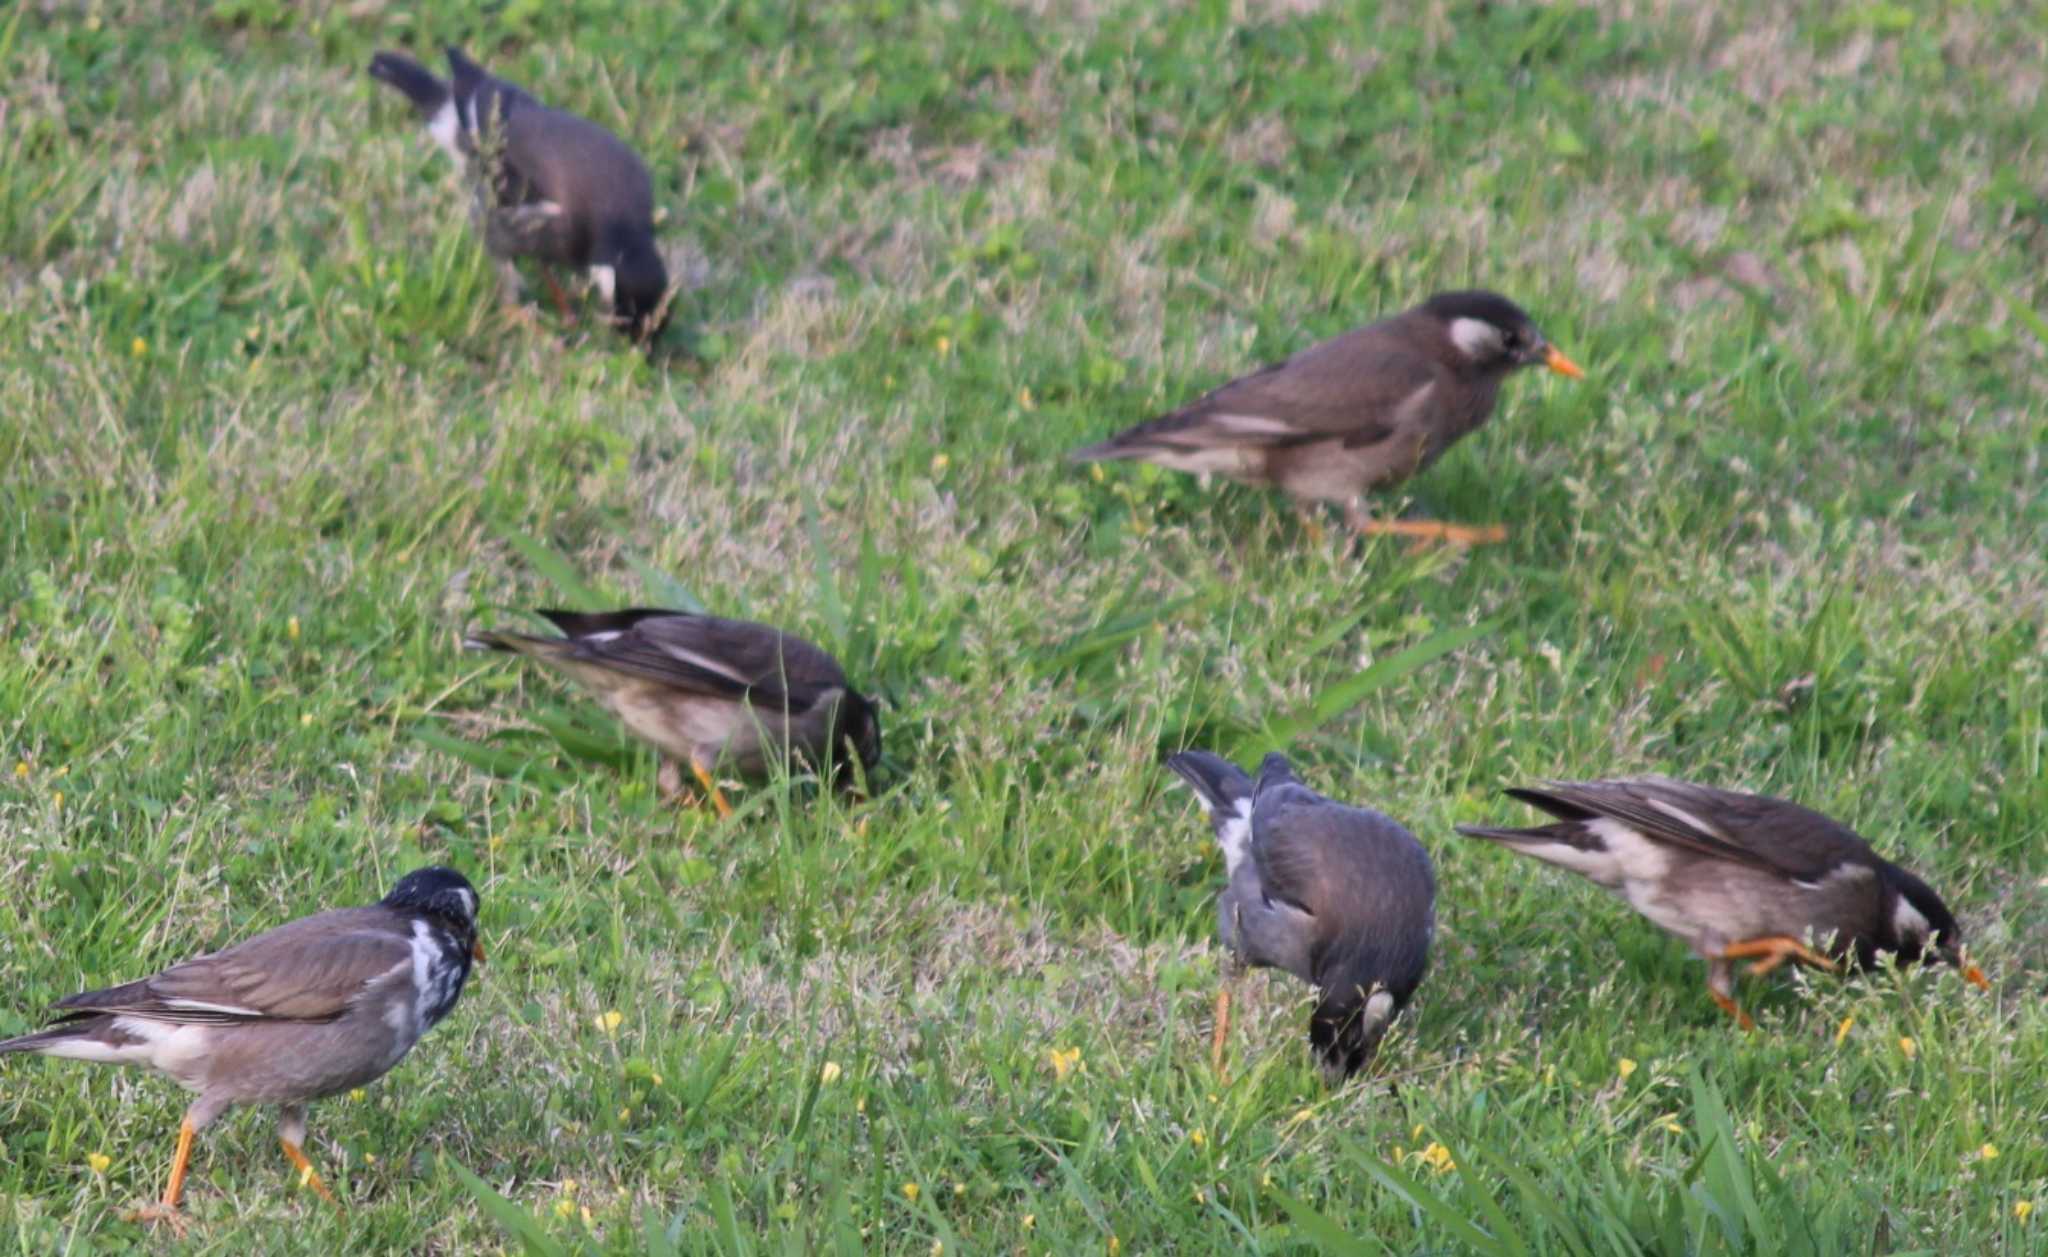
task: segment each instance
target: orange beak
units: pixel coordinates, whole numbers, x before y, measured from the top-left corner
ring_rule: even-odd
[[[474,961],[480,965],[484,963],[486,958],[484,949],[479,938],[473,940],[472,949],[472,956]]]
[[[1983,990],[1988,991],[1992,989],[1987,977],[1978,967],[1972,964],[1965,964],[1961,970],[1961,976],[1969,983]]]
[[[1585,371],[1554,346],[1548,346],[1544,361],[1546,366],[1553,372],[1576,379],[1584,378]]]

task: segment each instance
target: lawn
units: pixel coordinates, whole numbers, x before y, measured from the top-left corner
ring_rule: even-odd
[[[94,2],[0,11],[0,876],[0,1035],[26,1031],[66,992],[134,977],[318,908],[371,901],[413,865],[453,863],[477,881],[489,961],[451,1016],[379,1084],[313,1107],[308,1150],[347,1207],[299,1190],[262,1110],[239,1110],[203,1135],[188,1192],[191,1252],[1612,1253],[2042,1252],[2048,1245],[2048,807],[2048,17],[2022,4],[1048,4],[462,5]],[[1701,963],[1596,887],[1453,834],[1457,822],[1524,822],[1504,783],[1653,771],[1789,796],[1841,817],[1948,897],[1995,992],[1937,970],[1745,982],[1760,1029],[1743,1035],[1707,1000]],[[1062,455],[1255,366],[1448,289],[1481,284],[1515,297],[1590,378],[1515,377],[1494,420],[1408,488],[1418,511],[1509,528],[1506,544],[1462,550],[1314,535],[1275,494]],[[1291,754],[1310,785],[1403,820],[1437,861],[1440,925],[1430,974],[1368,1080],[1326,1091],[1305,1052],[1306,989],[1284,977],[1247,982],[1227,1075],[1207,1062],[1221,861],[1193,799],[1158,763],[1185,745]],[[458,649],[467,626],[528,626],[527,607],[685,605],[772,621],[824,644],[887,706],[877,797],[860,805],[794,780],[738,792],[730,821],[660,801],[653,757],[552,676]],[[431,56],[444,41],[633,141],[654,169],[677,317],[651,358],[591,323],[509,322],[449,164],[364,65],[383,46]],[[121,1213],[160,1191],[185,1095],[156,1075],[12,1055],[0,1063],[0,1226],[24,1252],[149,1245]]]

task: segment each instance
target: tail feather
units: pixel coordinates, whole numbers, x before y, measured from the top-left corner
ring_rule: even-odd
[[[450,86],[416,61],[399,53],[380,51],[373,56],[367,71],[372,77],[397,89],[423,114],[431,117],[449,98]]]
[[[475,651],[491,651],[542,656],[557,653],[568,644],[565,639],[542,637],[525,634],[506,632],[473,631],[464,636],[463,645],[464,649]]]
[[[1522,828],[1467,825],[1456,826],[1456,831],[1464,836],[1512,844],[1570,842],[1569,835],[1577,828],[1571,821],[1563,823]]]
[[[47,1052],[64,1041],[92,1037],[98,1034],[109,1019],[102,1014],[85,1014],[73,1013],[47,1028],[0,1042],[0,1054],[23,1052]]]
[[[1250,798],[1254,790],[1253,780],[1232,762],[1210,752],[1190,749],[1167,757],[1166,765],[1192,787],[1212,817],[1235,816],[1240,802]]]
[[[1141,458],[1151,451],[1148,446],[1127,442],[1120,435],[1072,451],[1068,456],[1068,462],[1076,463]]]

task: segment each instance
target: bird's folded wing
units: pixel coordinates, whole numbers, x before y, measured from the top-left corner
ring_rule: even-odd
[[[1558,814],[1554,801],[1584,814],[1580,819],[1603,817],[1617,821],[1651,838],[1705,855],[1800,880],[1817,880],[1839,864],[1868,852],[1867,846],[1854,832],[1825,816],[1781,800],[1731,792],[1660,778],[1574,783],[1558,782],[1508,791],[1514,796]]]
[[[837,663],[816,647],[762,625],[703,616],[676,615],[644,620],[616,636],[577,640],[575,658],[679,689],[772,709],[807,710],[828,692],[846,687],[847,682]]]
[[[1286,362],[1234,380],[1151,426],[1153,436],[1191,442],[1275,447],[1339,438],[1354,446],[1373,444],[1401,430],[1438,384],[1439,368],[1423,357],[1396,346],[1358,338],[1359,332],[1310,348]]]
[[[414,961],[411,939],[388,929],[361,928],[330,920],[336,913],[297,921],[229,949],[177,965],[152,978],[65,998],[56,1008],[68,1013],[111,1013],[173,1023],[219,1024],[271,1020],[327,1022],[341,1015],[365,990],[382,981],[410,977]]]

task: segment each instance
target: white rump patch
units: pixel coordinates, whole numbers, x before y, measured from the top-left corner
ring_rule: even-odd
[[[1249,854],[1253,799],[1248,795],[1238,800],[1233,813],[1222,818],[1217,827],[1217,837],[1225,858],[1227,874],[1233,877],[1238,868]]]
[[[1486,321],[1467,317],[1458,317],[1450,321],[1449,337],[1468,358],[1476,360],[1497,357],[1504,351],[1504,334],[1501,329]]]
[[[1932,924],[1906,897],[1902,896],[1896,901],[1892,916],[1892,922],[1895,933],[1902,940],[1914,939],[1923,940],[1932,934]]]
[[[460,124],[454,100],[451,96],[438,110],[428,124],[428,131],[435,143],[459,163],[465,162],[465,157],[459,146],[458,139]]]
[[[616,282],[616,274],[613,267],[606,265],[594,265],[589,268],[589,275],[605,302],[609,304],[615,302]]]
[[[1200,448],[1153,447],[1145,449],[1140,455],[1144,460],[1168,469],[1197,475],[1216,474],[1233,477],[1249,474],[1252,469],[1252,457],[1247,457],[1250,452],[1236,446],[1224,445]]]

